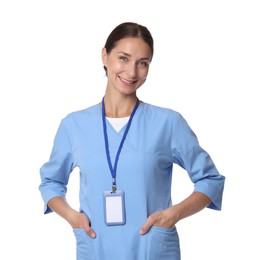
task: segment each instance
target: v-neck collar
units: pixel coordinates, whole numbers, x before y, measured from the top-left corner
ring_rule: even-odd
[[[123,126],[119,132],[118,133],[107,119],[106,122],[108,134],[112,134],[117,137],[120,138],[122,138],[123,135],[127,125],[127,123]],[[102,116],[102,108],[100,104],[100,102],[97,106],[98,118],[100,120],[100,124],[103,129]],[[141,101],[140,102],[136,112],[136,118],[145,103],[142,101]]]

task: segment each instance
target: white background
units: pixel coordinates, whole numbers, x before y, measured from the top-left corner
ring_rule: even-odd
[[[196,133],[202,146],[209,152],[220,172],[226,176],[226,181],[222,211],[205,210],[177,224],[181,241],[182,260],[198,260],[255,259],[254,244],[254,173],[255,152],[254,128],[255,44],[255,15],[254,1],[241,0],[189,1],[110,0],[76,1],[38,0],[24,1],[1,0],[0,5],[0,138],[1,182],[0,191],[1,209],[0,236],[1,240],[0,259],[37,259],[68,260],[75,259],[75,242],[71,228],[64,220],[55,214],[43,215],[43,203],[37,187],[40,183],[39,168],[49,158],[54,136],[61,119],[69,112],[84,108],[99,102],[104,94],[106,81],[101,61],[101,50],[110,31],[118,24],[125,21],[134,21],[145,25],[150,29],[155,41],[155,53],[147,81],[138,92],[139,98],[143,101],[171,108],[181,112]],[[189,180],[182,170],[175,168],[173,188],[173,201],[177,202],[189,194],[193,187]],[[77,208],[78,173],[71,178],[68,199]]]

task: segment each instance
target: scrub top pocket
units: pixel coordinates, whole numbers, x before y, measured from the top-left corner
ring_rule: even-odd
[[[82,228],[74,228],[73,231],[76,238],[76,260],[83,260],[84,258],[87,260],[96,260],[96,258],[92,251],[92,241],[89,241],[93,239],[91,239]]]
[[[153,260],[157,259],[164,260],[180,260],[180,256],[179,237],[177,232],[176,227],[172,228],[164,228],[156,226],[153,226],[149,232],[148,235],[148,252],[146,260]]]

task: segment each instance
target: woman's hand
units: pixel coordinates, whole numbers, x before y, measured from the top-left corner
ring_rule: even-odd
[[[69,224],[73,227],[71,228],[83,228],[84,230],[87,234],[89,236],[92,238],[95,238],[96,236],[96,234],[94,230],[90,228],[90,223],[89,219],[85,213],[81,213],[76,211],[73,211],[70,215],[68,219]]]
[[[81,213],[77,211],[70,207],[70,206],[64,198],[60,197],[55,197],[50,200],[49,199],[48,205],[52,210],[58,214],[68,222],[72,227],[73,228],[83,228],[86,233],[92,238],[96,238],[96,234],[95,232],[90,226],[90,221],[86,214],[85,213]]]
[[[165,228],[169,228],[174,227],[174,226],[178,221],[182,219],[190,216],[200,211],[209,205],[211,202],[210,198],[204,194],[200,192],[193,192],[193,193],[181,202],[171,207],[161,211],[158,211],[149,216],[146,221],[144,225],[141,227],[140,232],[142,235],[149,231],[149,229],[153,226],[157,226]]]
[[[153,214],[149,216],[143,226],[141,227],[140,232],[141,235],[147,233],[152,226],[156,226],[164,228],[169,228],[174,227],[174,226],[177,222],[178,221],[177,212],[174,207],[173,207],[160,211],[154,212]]]

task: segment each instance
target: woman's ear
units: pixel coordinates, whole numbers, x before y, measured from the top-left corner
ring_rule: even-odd
[[[107,55],[106,48],[103,48],[102,51],[102,61],[104,66],[107,67],[106,65],[107,61]]]

